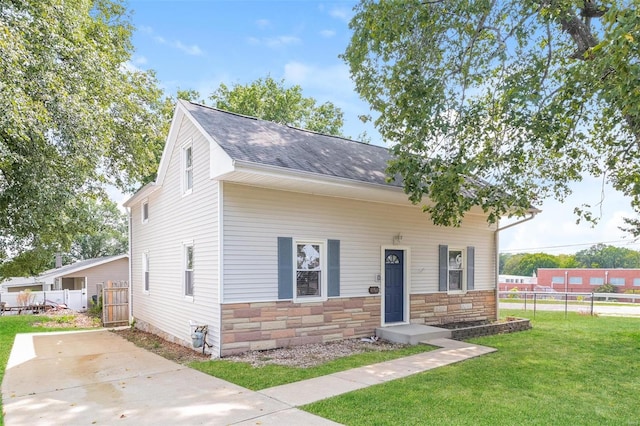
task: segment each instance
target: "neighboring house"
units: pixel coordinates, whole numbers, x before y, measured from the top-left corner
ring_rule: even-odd
[[[621,293],[628,291],[640,291],[640,269],[592,268],[539,268],[537,273],[539,285],[549,286],[559,292],[592,292],[604,284],[611,284],[616,287],[616,292]]]
[[[387,182],[385,171],[390,156],[387,149],[251,118],[179,100],[155,182],[145,186],[124,204],[130,210],[132,315],[137,326],[179,343],[190,343],[190,322],[209,326],[208,342],[215,357],[246,351],[372,335],[377,327],[408,323],[433,324],[496,319],[497,246],[496,225],[489,225],[480,208],[467,213],[460,228],[437,227],[423,210],[407,201],[400,182]]]
[[[79,290],[86,289],[86,295],[90,298],[98,293],[97,285],[107,281],[128,281],[129,277],[129,259],[128,254],[116,255],[79,261],[72,264],[49,270],[42,273],[36,280],[44,283],[45,289],[54,290]]]
[[[27,290],[34,291],[43,291],[43,283],[38,281],[36,277],[12,277],[0,283],[0,292],[14,293]]]
[[[36,277],[20,278],[13,278],[0,284],[0,289],[7,297],[1,298],[11,305],[16,303],[15,294],[11,298],[8,293],[16,293],[27,290],[39,293],[34,296],[39,303],[64,303],[75,310],[86,310],[89,306],[88,302],[94,296],[98,296],[98,284],[110,281],[129,281],[129,258],[128,254],[117,255],[84,260],[49,270]],[[62,292],[58,290],[75,290],[72,292]]]

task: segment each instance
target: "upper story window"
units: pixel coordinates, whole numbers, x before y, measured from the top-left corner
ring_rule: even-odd
[[[194,249],[193,244],[189,244],[184,246],[184,296],[193,296],[194,284]]]
[[[183,182],[183,194],[188,194],[192,192],[193,186],[193,155],[192,144],[190,143],[183,148],[182,156]]]
[[[564,277],[562,276],[553,276],[551,282],[554,284],[564,284]]]
[[[634,278],[633,281],[633,286],[640,286],[640,278]]]
[[[604,278],[600,277],[590,277],[589,283],[591,284],[589,285],[597,285],[599,286],[604,284]]]
[[[142,205],[141,213],[142,217],[142,222],[145,223],[148,221],[149,215],[149,205],[148,201],[144,201]]]
[[[464,291],[464,251],[459,249],[449,249],[448,254],[448,291]]]
[[[574,285],[581,285],[582,283],[582,277],[569,277],[569,284]]]
[[[319,242],[297,242],[295,246],[296,250],[296,257],[295,261],[296,267],[296,273],[295,292],[296,298],[324,298],[326,295],[326,272],[325,267],[324,244]]]

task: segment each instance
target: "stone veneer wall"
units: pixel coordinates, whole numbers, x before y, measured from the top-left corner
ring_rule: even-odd
[[[457,295],[449,295],[445,293],[417,294],[411,294],[410,299],[411,306],[410,319],[411,323],[423,324],[436,326],[440,324],[445,324],[459,322],[488,321],[495,321],[497,318],[496,294],[494,290],[487,291],[471,291],[465,294]]]
[[[330,299],[324,302],[308,303],[295,303],[288,301],[226,304],[222,306],[222,357],[251,350],[260,350],[314,343],[319,343],[348,338],[371,336],[381,323],[381,312],[380,297],[361,297]]]
[[[222,305],[222,357],[251,350],[261,350],[313,343],[319,343],[347,338],[371,336],[382,323],[380,297],[368,297],[328,299],[328,301],[312,303],[274,302],[239,303]],[[411,295],[411,323],[434,325],[456,322],[491,321],[496,320],[496,293],[492,290],[470,292],[463,295],[449,295],[445,293],[421,294]]]

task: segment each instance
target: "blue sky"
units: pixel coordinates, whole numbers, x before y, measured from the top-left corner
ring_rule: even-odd
[[[131,65],[141,69],[153,69],[165,91],[173,95],[178,88],[198,90],[205,100],[222,83],[229,85],[236,83],[245,84],[268,75],[276,79],[285,79],[287,85],[301,85],[304,95],[313,97],[319,102],[331,101],[345,112],[344,134],[354,138],[366,131],[374,143],[384,144],[370,122],[364,125],[357,116],[370,113],[368,106],[356,95],[346,64],[337,56],[344,52],[351,35],[348,25],[356,1],[321,1],[291,0],[287,1],[153,0],[129,0],[129,7],[132,11],[132,21],[136,29],[132,39],[135,50]],[[587,224],[576,225],[573,207],[584,203],[596,205],[601,199],[601,180],[587,179],[574,187],[574,194],[564,204],[550,200],[541,207],[543,212],[534,220],[501,232],[500,249],[513,252],[526,248],[528,252],[543,251],[554,254],[575,252],[599,241],[640,250],[640,244],[632,243],[630,238],[616,228],[623,224],[622,217],[631,215],[628,200],[606,187],[600,224],[593,228]]]

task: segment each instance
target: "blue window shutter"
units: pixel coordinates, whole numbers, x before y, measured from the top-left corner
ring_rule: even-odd
[[[448,273],[448,245],[439,245],[439,291],[447,291]]]
[[[327,256],[328,258],[328,273],[327,277],[328,281],[328,297],[340,296],[340,240],[328,240]]]
[[[475,265],[474,267],[475,259],[475,248],[472,246],[468,246],[467,249],[467,290],[474,290],[474,273]]]
[[[293,240],[289,237],[278,237],[278,299],[293,299]]]

